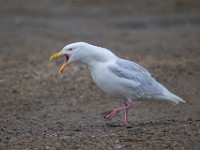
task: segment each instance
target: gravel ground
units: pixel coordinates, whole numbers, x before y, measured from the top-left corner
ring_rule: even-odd
[[[190,150],[200,149],[200,41],[200,0],[181,0],[167,1],[151,0],[147,1],[127,0],[75,0],[71,1],[59,0],[45,0],[37,1],[17,0],[0,0],[0,82],[0,149],[117,149],[153,149],[171,149],[181,149]],[[86,66],[82,64],[73,64],[65,70],[62,76],[57,75],[59,68],[64,60],[60,59],[49,63],[49,56],[62,49],[65,45],[77,41],[83,41],[110,49],[120,57],[135,61],[149,70],[155,78],[176,94],[184,98],[188,102],[174,106],[165,102],[138,102],[129,114],[130,122],[128,127],[121,126],[123,114],[119,115],[111,121],[106,121],[103,117],[114,108],[123,105],[122,100],[107,96],[98,89],[92,80]]]

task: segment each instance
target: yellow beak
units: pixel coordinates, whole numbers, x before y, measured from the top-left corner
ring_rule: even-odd
[[[59,74],[61,74],[68,65],[67,61],[66,63],[65,61],[64,63],[61,67],[59,71]]]
[[[53,59],[57,58],[61,56],[64,56],[64,54],[62,54],[59,52],[55,54],[54,54],[50,57],[50,61]],[[59,71],[59,74],[61,74],[68,65],[67,61],[65,61],[63,65],[61,67]]]
[[[57,58],[61,56],[64,56],[64,54],[62,54],[59,52],[54,54],[50,57],[50,61],[53,59]]]

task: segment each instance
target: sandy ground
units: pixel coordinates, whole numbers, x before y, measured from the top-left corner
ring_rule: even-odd
[[[17,0],[0,0],[0,7],[0,131],[0,149],[126,149],[187,149],[200,149],[200,41],[200,0],[181,0],[167,1],[151,0],[147,1],[127,0],[75,0],[71,1],[59,0],[43,0],[37,1]],[[122,100],[104,95],[96,86],[92,80],[86,66],[82,64],[72,64],[60,77],[57,72],[62,64],[63,58],[49,63],[49,56],[62,49],[64,45],[78,41],[83,41],[110,49],[120,57],[134,61],[147,68],[155,78],[176,94],[184,98],[187,102],[175,106],[164,102],[138,102],[129,114],[130,122],[128,127],[120,126],[124,114],[120,114],[110,122],[105,120],[104,116],[114,108],[123,105]]]

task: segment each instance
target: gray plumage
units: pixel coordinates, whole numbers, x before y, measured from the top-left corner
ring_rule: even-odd
[[[137,94],[133,97],[138,97],[134,99],[136,100],[143,99],[155,99],[155,100],[159,99],[170,100],[174,103],[178,103],[178,101],[183,101],[182,99],[171,93],[162,85],[156,81],[146,69],[139,65],[133,62],[126,60],[122,59],[118,59],[115,63],[116,64],[115,66],[111,65],[109,67],[110,71],[120,78],[126,79],[134,82],[135,83],[133,87],[132,86],[133,93],[135,93]],[[167,94],[168,96],[168,97],[166,96]]]

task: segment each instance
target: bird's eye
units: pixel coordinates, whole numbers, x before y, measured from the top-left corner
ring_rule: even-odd
[[[69,48],[70,51],[72,51],[72,48]]]

